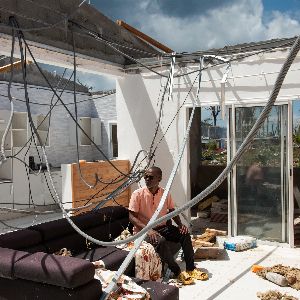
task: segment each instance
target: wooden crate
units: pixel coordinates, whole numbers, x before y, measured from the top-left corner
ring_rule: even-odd
[[[77,208],[85,205],[88,203],[94,203],[87,208],[81,210],[73,213],[75,215],[92,210],[97,204],[103,200],[126,180],[124,179],[120,182],[109,184],[98,183],[95,188],[90,188],[81,180],[79,169],[77,164],[72,164],[71,174],[72,178],[72,207]],[[91,185],[95,185],[95,175],[96,173],[101,181],[108,182],[112,182],[115,178],[118,182],[120,178],[124,177],[106,161],[100,161],[96,162],[80,162],[81,173],[84,180]],[[113,200],[108,201],[104,206],[113,206],[120,205],[128,207],[130,195],[130,188],[128,188]],[[113,160],[112,162],[123,174],[128,174],[130,164],[128,160]]]

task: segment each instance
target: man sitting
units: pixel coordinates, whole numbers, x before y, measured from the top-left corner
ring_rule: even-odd
[[[167,263],[169,268],[180,281],[184,284],[190,284],[195,281],[192,279],[203,280],[208,278],[207,274],[196,268],[194,264],[194,251],[192,245],[191,238],[188,229],[181,221],[180,216],[175,216],[173,219],[177,226],[171,225],[167,225],[166,222],[160,224],[156,227],[148,231],[146,241],[150,243],[154,246],[162,261],[162,262]],[[134,234],[138,232],[147,225],[158,206],[164,191],[159,185],[162,178],[162,172],[160,168],[153,166],[144,173],[144,179],[147,186],[134,191],[131,197],[129,205],[129,218],[134,227]],[[186,271],[182,272],[173,255],[168,241],[179,242],[182,248],[186,264]],[[161,217],[174,210],[175,208],[171,195],[169,193],[159,216]]]

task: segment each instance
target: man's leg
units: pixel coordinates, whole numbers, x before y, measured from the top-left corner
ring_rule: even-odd
[[[178,227],[171,225],[170,226],[166,226],[160,229],[158,229],[158,232],[168,241],[178,242],[180,243],[183,250],[186,265],[186,269],[187,271],[191,271],[195,269],[194,260],[194,251],[192,245],[191,238],[189,233],[185,234],[181,234],[179,231]]]
[[[156,251],[159,255],[163,263],[166,263],[175,276],[177,276],[180,274],[181,270],[174,257],[170,248],[170,246],[167,240],[163,237],[159,237],[158,239],[158,243],[154,244],[150,242],[149,238],[147,237],[145,240],[146,242],[151,243],[154,247]]]

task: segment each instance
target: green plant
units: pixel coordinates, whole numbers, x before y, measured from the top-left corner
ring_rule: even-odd
[[[218,144],[215,140],[211,140],[209,141],[207,146],[208,150],[217,150],[218,148]]]

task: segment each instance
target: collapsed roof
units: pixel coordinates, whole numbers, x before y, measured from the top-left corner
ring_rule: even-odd
[[[128,58],[109,47],[109,43],[114,46],[123,51],[128,55],[135,58],[148,57],[160,54],[157,50],[128,31],[112,21],[86,2],[81,5],[83,1],[75,0],[54,0],[50,1],[46,0],[0,0],[0,29],[1,45],[8,47],[10,43],[3,40],[11,35],[12,31],[9,25],[9,20],[10,16],[14,16],[28,41],[33,42],[35,46],[41,45],[49,50],[63,51],[61,52],[72,54],[72,33],[73,31],[76,50],[77,55],[83,55],[85,59],[105,61],[116,65],[120,68],[129,63]],[[3,48],[1,52],[5,55],[9,54],[7,49]],[[40,55],[40,59],[46,60],[45,53]]]

